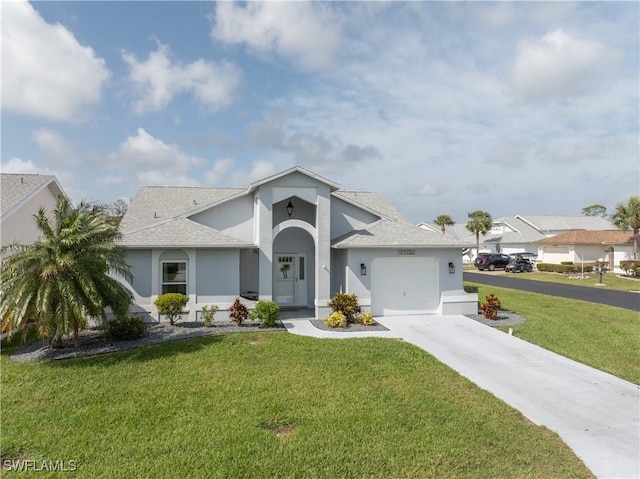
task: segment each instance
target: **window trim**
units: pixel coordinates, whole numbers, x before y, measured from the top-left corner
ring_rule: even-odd
[[[188,283],[189,277],[189,267],[188,260],[161,260],[160,281],[160,294],[165,294],[164,288],[167,286],[184,285],[185,292],[183,293],[188,297],[189,287]],[[184,264],[185,272],[185,280],[180,282],[175,281],[165,282],[164,274],[165,272],[165,264],[180,264],[180,263]]]

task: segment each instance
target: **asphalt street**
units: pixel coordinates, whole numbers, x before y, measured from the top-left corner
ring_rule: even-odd
[[[640,312],[640,293],[626,292],[602,289],[595,287],[587,287],[523,279],[499,274],[472,272],[464,271],[463,279],[470,282],[499,287],[519,290],[554,296],[586,301],[624,308]]]

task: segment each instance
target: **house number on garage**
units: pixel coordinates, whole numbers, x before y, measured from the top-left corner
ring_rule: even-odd
[[[399,256],[415,256],[415,250],[399,250],[398,252]]]

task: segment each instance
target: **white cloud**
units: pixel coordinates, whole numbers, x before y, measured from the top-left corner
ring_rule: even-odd
[[[22,160],[21,158],[13,157],[8,162],[3,162],[0,166],[2,173],[13,174],[52,174],[46,170],[36,166],[31,160]]]
[[[199,59],[192,63],[184,64],[172,61],[168,46],[159,43],[156,51],[150,53],[146,61],[139,62],[133,54],[126,52],[121,53],[123,58],[130,68],[130,80],[134,83],[141,94],[141,98],[133,103],[133,109],[138,115],[148,111],[157,111],[165,107],[175,95],[185,92],[191,92],[197,100],[205,106],[213,110],[224,108],[232,103],[234,91],[240,80],[240,73],[237,67],[230,63],[224,62],[218,64],[203,59]]]
[[[205,172],[204,175],[205,183],[210,186],[223,184],[225,180],[225,176],[234,164],[234,160],[229,158],[224,158],[216,161],[213,167]]]
[[[59,165],[72,165],[78,162],[76,153],[74,147],[70,141],[63,137],[58,133],[47,128],[40,128],[32,132],[31,138],[36,144],[41,151],[45,160],[51,163]]]
[[[231,177],[232,184],[243,186],[247,186],[252,182],[266,178],[276,173],[278,170],[273,162],[261,159],[252,162],[250,171],[242,170],[236,170]]]
[[[197,157],[185,154],[174,144],[168,144],[161,140],[152,136],[142,128],[138,128],[136,136],[130,136],[121,144],[117,152],[111,154],[107,157],[112,168],[134,170],[141,184],[168,185],[197,185],[200,183],[189,176],[189,170],[193,167],[204,165],[203,160]]]
[[[229,43],[245,43],[250,47],[260,52],[272,51],[296,61],[305,68],[312,69],[323,68],[331,65],[338,46],[340,37],[337,18],[331,13],[330,8],[320,3],[304,2],[248,2],[244,8],[232,2],[217,2],[211,36],[215,39]]]
[[[20,114],[44,118],[52,120],[73,121],[84,119],[87,115],[86,108],[99,102],[103,85],[109,77],[109,72],[103,59],[96,56],[92,48],[81,45],[70,31],[60,24],[47,24],[28,2],[20,1],[12,1],[2,3],[1,38],[2,72],[2,108]]]
[[[546,34],[540,39],[521,42],[517,49],[517,55],[511,73],[512,84],[515,90],[526,97],[534,100],[549,97],[558,97],[571,94],[591,85],[605,69],[606,50],[602,44],[591,40],[578,38],[559,29]]]

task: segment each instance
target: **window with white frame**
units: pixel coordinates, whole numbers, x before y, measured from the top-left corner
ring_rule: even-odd
[[[161,283],[162,294],[169,293],[179,293],[187,295],[187,261],[164,261],[162,264],[162,285]]]

